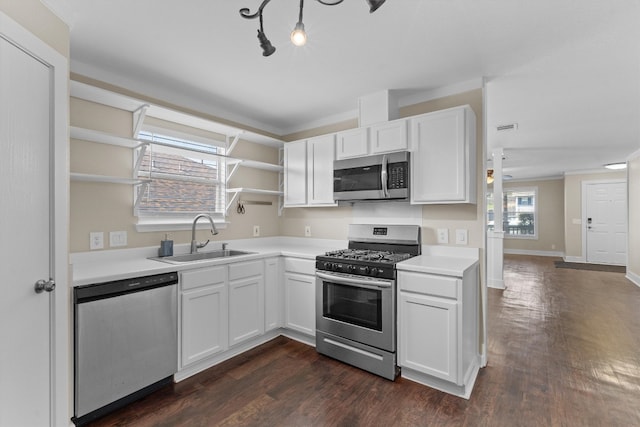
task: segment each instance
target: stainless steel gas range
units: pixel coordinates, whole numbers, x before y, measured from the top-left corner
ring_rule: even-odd
[[[392,380],[400,373],[396,361],[396,263],[421,254],[421,234],[419,225],[383,225],[351,224],[349,228],[347,249],[329,252],[316,258],[316,348],[318,352]]]

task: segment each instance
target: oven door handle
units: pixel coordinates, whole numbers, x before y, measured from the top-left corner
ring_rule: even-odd
[[[321,279],[328,280],[341,284],[345,284],[356,285],[361,287],[365,287],[373,289],[388,288],[392,288],[392,281],[381,281],[365,279],[359,279],[351,277],[339,276],[324,273],[317,271],[316,276]]]

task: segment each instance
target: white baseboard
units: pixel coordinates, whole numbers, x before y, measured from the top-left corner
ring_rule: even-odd
[[[526,255],[535,256],[558,257],[564,258],[564,252],[556,251],[545,251],[531,250],[509,249],[504,248],[504,254]]]
[[[626,278],[632,282],[637,286],[640,287],[640,275],[635,273],[628,270],[627,269]]]
[[[564,259],[565,262],[584,263],[586,263],[586,260],[582,257],[569,256],[565,256]]]
[[[506,289],[504,282],[504,280],[494,279],[488,279],[488,281],[487,285],[489,288],[502,289]]]

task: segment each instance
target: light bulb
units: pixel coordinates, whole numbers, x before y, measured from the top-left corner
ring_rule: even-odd
[[[304,25],[302,22],[298,22],[292,32],[290,37],[293,44],[297,46],[302,46],[306,43],[307,37],[304,29]]]

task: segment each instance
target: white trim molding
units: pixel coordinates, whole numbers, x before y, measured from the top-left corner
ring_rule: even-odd
[[[506,254],[521,255],[538,256],[553,257],[557,257],[564,258],[564,252],[558,251],[548,251],[532,250],[510,249],[505,249],[504,252]]]
[[[627,270],[626,277],[629,280],[637,286],[640,287],[640,275],[633,272]]]

